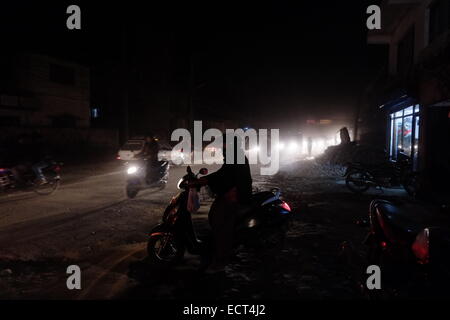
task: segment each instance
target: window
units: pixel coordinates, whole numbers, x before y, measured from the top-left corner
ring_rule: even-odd
[[[98,108],[92,108],[91,111],[91,117],[92,119],[96,119],[99,118],[100,114],[100,109]]]
[[[75,83],[75,73],[73,68],[55,64],[50,64],[49,76],[50,80],[56,83],[67,85],[74,85]]]
[[[389,152],[391,159],[397,159],[397,154],[401,151],[412,157],[414,165],[416,165],[418,156],[419,126],[419,104],[414,106],[410,106],[399,111],[390,114],[390,141]]]
[[[431,42],[446,31],[446,30],[450,29],[450,0],[438,0],[433,2],[429,9],[429,14],[430,18],[429,25],[429,41]]]

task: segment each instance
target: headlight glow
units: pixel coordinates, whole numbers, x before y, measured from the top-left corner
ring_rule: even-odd
[[[293,152],[297,151],[298,147],[298,144],[296,142],[292,141],[291,143],[290,141],[289,147],[289,151]]]
[[[135,166],[130,166],[127,170],[127,174],[132,174],[136,173],[138,168]]]

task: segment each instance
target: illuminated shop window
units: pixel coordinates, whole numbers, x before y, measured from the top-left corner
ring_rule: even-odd
[[[394,160],[396,159],[400,151],[413,158],[413,162],[416,163],[418,156],[418,148],[420,124],[419,121],[420,119],[419,115],[420,109],[420,105],[414,105],[392,113],[390,115],[390,141],[389,150],[390,158]]]

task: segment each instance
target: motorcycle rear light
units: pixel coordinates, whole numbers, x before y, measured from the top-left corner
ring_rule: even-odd
[[[420,232],[417,236],[412,246],[412,250],[414,254],[421,264],[425,264],[429,263],[430,256],[429,237],[429,230],[430,229],[426,228]]]
[[[55,172],[58,173],[61,171],[61,167],[59,166],[55,166],[54,169]]]
[[[280,205],[283,209],[289,212],[291,212],[291,208],[290,207],[287,203],[283,201]]]
[[[121,160],[121,157],[119,155],[115,158],[118,160]]]
[[[386,248],[387,247],[387,243],[384,241],[383,240],[380,244],[382,248]]]

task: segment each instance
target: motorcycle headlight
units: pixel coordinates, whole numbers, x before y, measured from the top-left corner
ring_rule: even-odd
[[[127,170],[127,174],[133,174],[137,172],[138,168],[135,166],[130,166]]]

